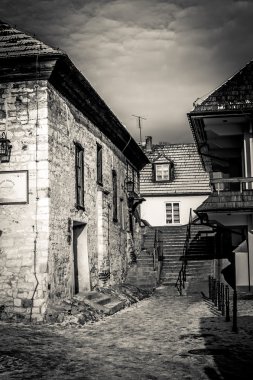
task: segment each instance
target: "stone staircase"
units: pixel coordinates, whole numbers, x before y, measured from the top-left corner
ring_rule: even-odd
[[[156,246],[155,242],[157,239],[157,244],[159,245],[158,239],[160,238],[156,228],[152,227],[147,227],[143,230],[142,239],[142,249],[140,255],[138,255],[136,261],[129,269],[127,277],[126,282],[135,286],[142,289],[152,289],[156,288],[159,283],[161,267],[161,261],[158,260],[158,250],[154,248]]]
[[[141,254],[137,258],[136,263],[134,263],[128,272],[126,282],[140,288],[147,289],[154,289],[160,284],[174,288],[177,295],[175,286],[179,272],[182,266],[182,256],[186,239],[187,225],[183,226],[170,226],[152,227],[146,228],[143,234],[143,241]],[[188,292],[194,293],[196,289],[199,289],[198,284],[201,284],[201,291],[206,290],[208,275],[212,274],[213,262],[213,239],[211,235],[212,229],[206,226],[191,224],[191,236],[187,258],[187,267],[186,271],[187,275],[186,287],[188,288]],[[157,255],[154,259],[154,244],[156,231],[159,231],[159,240],[162,240],[163,261],[159,261]]]
[[[187,265],[186,269],[187,277],[186,287],[193,289],[196,288],[196,283],[203,283],[207,282],[208,275],[210,275],[212,271],[213,245],[213,238],[210,234],[212,230],[208,227],[200,225],[191,224],[191,238],[189,244],[189,249],[187,255]],[[179,272],[182,266],[182,257],[186,238],[187,226],[172,226],[158,227],[162,230],[163,236],[163,264],[161,274],[161,283],[164,285],[168,285],[175,286]]]

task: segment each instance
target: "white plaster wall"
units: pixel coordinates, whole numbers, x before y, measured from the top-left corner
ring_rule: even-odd
[[[141,218],[149,222],[153,226],[162,226],[166,225],[166,203],[171,202],[178,202],[180,209],[180,224],[187,224],[189,220],[189,216],[190,208],[194,210],[203,203],[203,201],[209,196],[205,195],[191,195],[189,196],[172,196],[150,197],[145,197],[146,201],[141,204]],[[192,215],[195,216],[195,213]]]
[[[250,279],[251,293],[253,290],[253,222],[250,228],[249,226],[248,239],[249,258],[249,271]]]

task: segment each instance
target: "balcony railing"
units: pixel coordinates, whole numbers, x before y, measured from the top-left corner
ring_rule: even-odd
[[[218,192],[218,194],[221,192],[226,192],[233,191],[237,192],[239,191],[241,193],[246,190],[253,190],[253,177],[246,177],[248,178],[241,177],[237,177],[235,178],[225,178],[213,179],[212,178],[211,183],[213,190]]]

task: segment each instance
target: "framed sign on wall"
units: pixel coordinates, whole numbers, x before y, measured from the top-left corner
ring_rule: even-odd
[[[19,171],[0,171],[0,204],[25,204],[29,202],[28,193],[28,170],[21,170]]]

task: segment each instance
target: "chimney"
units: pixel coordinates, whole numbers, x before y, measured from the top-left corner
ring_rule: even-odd
[[[147,152],[151,152],[152,150],[152,136],[146,136],[146,144],[145,149]]]

